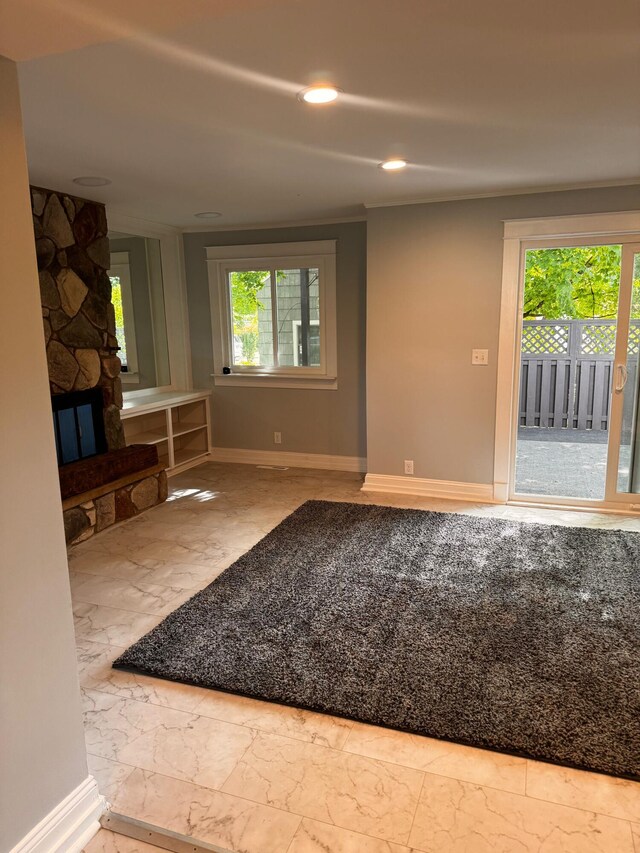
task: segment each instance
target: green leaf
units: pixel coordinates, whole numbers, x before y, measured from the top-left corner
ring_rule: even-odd
[[[587,246],[528,250],[526,257],[524,309],[524,318],[566,319],[615,318],[617,313],[620,274],[621,246]]]

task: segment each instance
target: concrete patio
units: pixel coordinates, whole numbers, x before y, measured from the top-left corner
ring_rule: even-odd
[[[580,430],[560,430],[522,427],[518,432],[516,464],[516,490],[518,494],[566,497],[594,500],[603,500],[605,496],[605,484],[608,441],[608,433],[604,431]],[[629,446],[621,448],[621,458],[628,472],[629,456]]]

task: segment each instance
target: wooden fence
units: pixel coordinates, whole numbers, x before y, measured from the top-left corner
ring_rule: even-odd
[[[519,426],[602,431],[608,429],[610,410],[616,328],[615,320],[537,320],[523,322],[519,411]],[[634,387],[640,341],[640,320],[631,323],[628,357],[628,382]]]

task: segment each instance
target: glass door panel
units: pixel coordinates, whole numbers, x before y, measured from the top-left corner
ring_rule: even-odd
[[[625,333],[625,344],[615,368],[614,385],[614,395],[622,398],[617,403],[620,409],[619,450],[617,468],[616,492],[619,494],[640,493],[640,419],[639,415],[640,385],[640,248],[636,246],[625,247],[625,256],[623,260],[623,278],[621,296],[630,307],[629,327]]]
[[[621,270],[621,245],[578,245],[527,249],[525,254],[519,377],[519,391],[515,470],[515,496],[601,501],[605,499],[607,483],[608,446],[611,433],[611,399],[616,348]]]

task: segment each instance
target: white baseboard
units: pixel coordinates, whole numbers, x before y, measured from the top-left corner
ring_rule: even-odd
[[[364,484],[361,491],[396,494],[400,494],[488,503],[494,503],[494,489],[492,484],[481,484],[425,479],[408,476],[398,476],[367,473]]]
[[[506,503],[509,497],[509,488],[508,483],[496,482],[494,484],[494,501],[497,503]]]
[[[60,803],[15,846],[10,853],[79,853],[100,828],[99,819],[106,809],[106,799],[99,793],[96,781],[92,776],[88,777]]]
[[[240,463],[259,465],[271,465],[364,473],[366,469],[366,458],[334,455],[278,451],[264,451],[247,449],[221,448],[212,447],[210,451],[210,460],[219,462]]]

